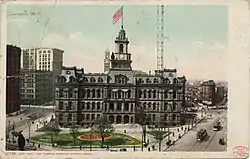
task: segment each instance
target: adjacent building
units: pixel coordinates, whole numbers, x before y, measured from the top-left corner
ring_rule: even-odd
[[[22,69],[20,74],[21,80],[21,87],[20,91],[21,95],[21,103],[24,105],[42,105],[48,103],[53,100],[53,92],[54,94],[53,88],[54,90],[53,81],[53,73],[49,71],[37,70],[28,70]]]
[[[22,67],[25,71],[26,69],[26,73],[29,73],[29,69],[33,74],[35,69],[36,73],[36,74],[43,71],[51,72],[53,73],[52,77],[50,74],[49,77],[53,78],[49,81],[53,81],[53,88],[52,90],[54,91],[55,81],[57,76],[60,75],[62,69],[63,61],[63,53],[64,51],[59,49],[53,48],[30,48],[22,51]],[[52,100],[50,101],[51,103],[54,99],[54,96],[55,94],[53,91],[52,96]],[[43,76],[43,73],[40,75]],[[31,74],[28,76],[32,76]],[[26,99],[27,98],[23,99],[26,100]]]
[[[149,74],[138,71],[133,71],[131,64],[132,62],[132,55],[128,50],[129,42],[125,30],[122,28],[115,40],[115,50],[111,53],[110,60],[110,67],[108,73],[87,73],[82,69],[78,69],[75,67],[64,67],[61,74],[58,78],[56,85],[55,111],[56,119],[60,126],[66,127],[75,124],[81,125],[83,127],[89,127],[96,120],[104,115],[108,117],[109,121],[114,124],[133,124],[137,122],[135,118],[136,114],[139,109],[145,110],[149,118],[150,125],[161,122],[167,125],[174,125],[181,124],[181,114],[183,111],[183,107],[185,100],[185,84],[186,80],[185,76],[177,77],[177,69],[165,69],[161,71],[157,71],[153,74]]]
[[[216,102],[216,97],[215,90],[216,86],[214,81],[212,80],[207,80],[209,81],[204,81],[201,85],[201,95],[200,100],[201,100],[203,104],[210,105],[214,105]]]
[[[7,52],[6,56],[7,61],[6,68],[6,114],[7,114],[21,110],[20,109],[20,101],[21,103],[20,94],[20,62],[21,50],[19,47],[11,45],[7,45]]]
[[[31,48],[23,50],[22,59],[22,67],[23,69],[38,70],[50,71],[55,73],[56,74],[60,74],[62,69],[63,59],[63,53],[64,51],[59,49],[53,48]]]

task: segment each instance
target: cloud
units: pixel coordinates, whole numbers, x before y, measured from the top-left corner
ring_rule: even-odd
[[[98,48],[98,44],[95,44],[95,42],[89,38],[85,36],[80,32],[75,32],[66,36],[59,34],[51,34],[45,37],[42,43],[43,48],[44,47],[55,47],[64,50],[64,58],[63,56],[65,66],[74,66],[81,67],[87,70],[90,70],[98,73],[103,66],[102,63],[103,62],[104,52],[101,57]],[[94,46],[96,45],[97,47]]]
[[[176,68],[179,75],[185,75],[189,79],[196,79],[194,78],[204,79],[227,80],[227,46],[223,44],[219,43],[208,44],[204,42],[192,42],[188,48],[181,48],[186,51],[181,53],[173,52],[165,52],[165,66],[168,68]],[[65,51],[64,56],[64,66],[76,66],[84,69],[88,72],[102,72],[103,70],[104,51],[106,50],[106,47],[97,43],[95,40],[88,37],[84,35],[80,32],[76,32],[65,36],[58,34],[51,34],[45,37],[43,42],[43,46],[52,47],[57,47]],[[149,44],[144,42],[136,44],[131,43],[129,46],[129,52],[132,53],[132,65],[133,69],[143,70],[147,72],[152,71],[156,69],[156,50],[154,44]],[[107,46],[112,53],[114,47],[112,41],[110,41],[110,46]]]

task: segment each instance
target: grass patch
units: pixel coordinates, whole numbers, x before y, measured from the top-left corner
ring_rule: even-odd
[[[105,145],[113,146],[124,145],[140,145],[141,143],[141,141],[135,138],[128,135],[123,134],[119,133],[111,133],[111,137],[107,139],[105,139],[104,144]],[[54,135],[54,142],[58,144],[56,145],[63,146],[74,146],[73,141],[73,137],[68,133],[64,133],[66,134],[60,134]],[[76,139],[76,146],[78,146],[89,147],[90,145],[100,147],[101,145],[101,140],[84,140]],[[51,143],[51,139],[50,135],[46,134],[42,134],[37,136],[31,137],[32,140],[45,143]],[[88,132],[79,132],[78,134],[79,136],[86,133],[90,133]]]

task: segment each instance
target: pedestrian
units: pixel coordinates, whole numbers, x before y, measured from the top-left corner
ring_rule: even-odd
[[[82,150],[82,146],[80,144],[80,150]]]
[[[135,148],[135,144],[133,148],[134,148],[134,152],[136,149]]]
[[[147,139],[147,143],[149,144],[149,139]]]
[[[40,148],[40,144],[38,144],[38,148]]]
[[[150,147],[148,147],[148,151],[150,151]]]
[[[124,130],[125,135],[126,134],[126,130]]]
[[[178,133],[179,132],[179,128],[177,128]]]
[[[155,150],[155,145],[154,146],[153,144],[152,149]]]
[[[174,137],[174,133],[173,131],[173,135]]]

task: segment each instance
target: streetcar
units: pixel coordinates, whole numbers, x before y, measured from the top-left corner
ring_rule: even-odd
[[[214,128],[213,126],[214,131],[219,131],[221,128],[221,123],[219,121],[215,123]]]
[[[197,140],[200,141],[204,140],[207,136],[208,135],[206,130],[204,129],[200,129],[202,130],[198,131],[197,136]]]

